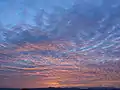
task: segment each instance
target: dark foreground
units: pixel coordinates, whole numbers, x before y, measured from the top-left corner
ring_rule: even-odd
[[[0,90],[120,90],[120,88],[109,88],[101,87],[97,87],[95,88],[43,88],[29,89],[19,89],[5,88],[0,88]]]

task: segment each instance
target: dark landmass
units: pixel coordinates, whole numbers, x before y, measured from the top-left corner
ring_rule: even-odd
[[[13,88],[15,89],[11,88],[0,88],[0,90],[45,90],[43,89],[48,90],[120,90],[120,88],[114,88],[104,87],[100,87],[86,88],[56,88],[50,87],[48,88],[37,88],[29,89],[25,88],[21,89],[17,89]]]

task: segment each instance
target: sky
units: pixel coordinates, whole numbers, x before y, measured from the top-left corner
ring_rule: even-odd
[[[36,1],[32,0],[18,0],[20,1],[16,0],[0,0],[0,18],[1,22],[5,25],[11,24],[15,24],[19,23],[18,24],[22,22],[25,22],[30,24],[34,24],[33,18],[38,10],[43,8],[44,9],[46,10],[44,11],[50,12],[53,7],[56,6],[61,6],[66,8],[70,7],[73,3],[74,0],[51,0],[53,1],[49,0],[34,0]],[[24,12],[25,10],[25,14]]]
[[[30,88],[53,87],[102,87],[120,87],[120,50],[119,52],[120,46],[120,15],[119,17],[120,1],[118,0],[98,0],[96,3],[96,0],[36,0],[0,0],[0,88]],[[34,19],[36,15],[42,8],[48,13],[45,13],[47,20],[43,19],[39,17],[36,18],[37,24],[35,23]],[[55,12],[51,13],[54,7],[64,7],[65,10],[61,9],[57,9]],[[49,25],[44,24],[45,20]],[[13,27],[8,28],[11,24]],[[59,10],[61,10],[59,14]],[[41,17],[43,16],[40,14]]]

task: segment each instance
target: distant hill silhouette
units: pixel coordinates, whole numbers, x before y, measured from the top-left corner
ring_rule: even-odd
[[[32,88],[34,89],[30,88],[31,89],[27,88],[20,89],[6,88],[0,88],[0,90],[120,90],[120,88],[113,88],[107,87],[109,88],[105,87],[99,87],[85,88],[58,88],[50,87],[48,88]]]

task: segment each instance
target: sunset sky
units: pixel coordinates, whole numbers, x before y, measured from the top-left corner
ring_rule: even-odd
[[[119,17],[120,11],[119,12],[120,5],[120,1],[116,0],[114,2],[107,0],[98,0],[98,2],[95,0],[0,0],[0,88],[29,88],[52,87],[97,87],[101,86],[112,87],[120,87],[120,15]]]

